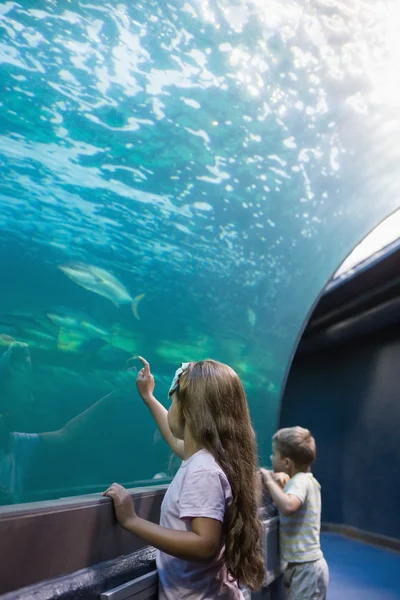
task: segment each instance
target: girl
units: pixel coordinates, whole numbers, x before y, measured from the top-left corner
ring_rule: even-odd
[[[261,588],[264,577],[264,566],[261,543],[261,528],[258,516],[258,485],[255,437],[251,424],[244,390],[237,374],[229,366],[210,360],[183,364],[176,373],[168,394],[172,401],[168,412],[153,396],[154,382],[148,362],[139,356],[143,366],[137,377],[137,388],[169,446],[183,461],[163,500],[159,526],[138,517],[130,493],[115,483],[103,494],[112,498],[120,525],[158,549],[159,598],[163,600],[244,600],[238,584],[245,585],[253,590]]]

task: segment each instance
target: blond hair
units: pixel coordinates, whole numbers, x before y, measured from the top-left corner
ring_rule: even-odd
[[[212,454],[228,478],[232,491],[232,501],[226,512],[224,525],[225,543],[223,558],[229,574],[240,583],[255,591],[262,586],[265,574],[265,569],[262,550],[262,540],[261,525],[258,513],[258,490],[260,483],[258,475],[255,433],[251,424],[245,392],[238,376],[229,366],[212,360],[203,360],[189,365],[187,370],[181,375],[177,392],[177,399],[181,414],[197,443]]]
[[[307,467],[313,463],[316,457],[316,444],[314,438],[309,430],[298,426],[294,427],[284,428],[277,431],[273,437],[273,444],[282,457],[292,459],[296,466]]]

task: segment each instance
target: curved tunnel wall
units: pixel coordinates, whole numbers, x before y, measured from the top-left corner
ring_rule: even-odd
[[[276,425],[279,393],[292,348],[313,301],[347,253],[369,230],[399,205],[398,146],[400,123],[399,71],[397,67],[399,13],[395,2],[379,3],[366,0],[352,3],[239,1],[232,10],[231,2],[150,2],[94,6],[73,1],[54,5],[39,1],[4,5],[0,12],[2,43],[0,52],[1,108],[0,320],[2,333],[29,344],[33,365],[32,382],[17,378],[9,399],[2,389],[2,417],[13,406],[13,422],[2,421],[2,433],[63,431],[63,444],[29,453],[29,480],[22,471],[19,499],[27,500],[97,491],[114,479],[133,486],[168,469],[168,454],[144,408],[133,398],[102,405],[79,421],[80,429],[63,427],[119,384],[116,375],[130,355],[144,354],[152,363],[159,397],[164,399],[176,363],[208,356],[230,363],[244,379],[263,461],[270,455],[270,438]],[[112,274],[117,279],[118,297],[100,293],[98,283]],[[85,264],[91,283],[79,281],[63,264]],[[129,302],[144,294],[137,311],[132,312]],[[6,490],[6,498],[14,499],[13,490]]]
[[[400,497],[398,470],[400,462],[399,430],[400,424],[400,411],[398,377],[400,358],[400,347],[398,320],[395,326],[346,343],[295,358],[283,399],[280,427],[298,424],[311,429],[317,441],[317,460],[312,470],[322,486],[323,521],[352,527],[376,534],[400,539],[400,522],[398,516]]]

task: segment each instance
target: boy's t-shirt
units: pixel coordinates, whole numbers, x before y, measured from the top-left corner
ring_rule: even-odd
[[[173,530],[191,531],[191,519],[196,517],[211,518],[223,523],[226,510],[232,500],[232,491],[226,475],[209,452],[201,450],[182,463],[164,498],[161,509],[160,525]],[[243,596],[236,581],[232,581],[220,556],[208,562],[187,561],[173,557],[157,550],[157,566],[159,578],[159,600],[243,600]]]
[[[300,563],[316,561],[323,557],[320,545],[321,497],[321,486],[311,473],[298,473],[287,483],[284,489],[285,493],[298,497],[302,503],[301,507],[290,516],[280,515],[280,547],[282,560],[287,563]]]

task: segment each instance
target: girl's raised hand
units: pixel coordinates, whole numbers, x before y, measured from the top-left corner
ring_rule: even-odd
[[[141,362],[143,364],[143,368],[138,372],[136,379],[136,383],[138,391],[144,402],[147,402],[153,395],[155,385],[153,376],[150,371],[150,366],[148,362],[143,358],[139,356],[138,358]]]
[[[115,511],[117,519],[121,526],[128,529],[129,527],[137,516],[132,498],[128,491],[123,487],[115,482],[102,495],[105,496],[110,497],[113,501]]]

